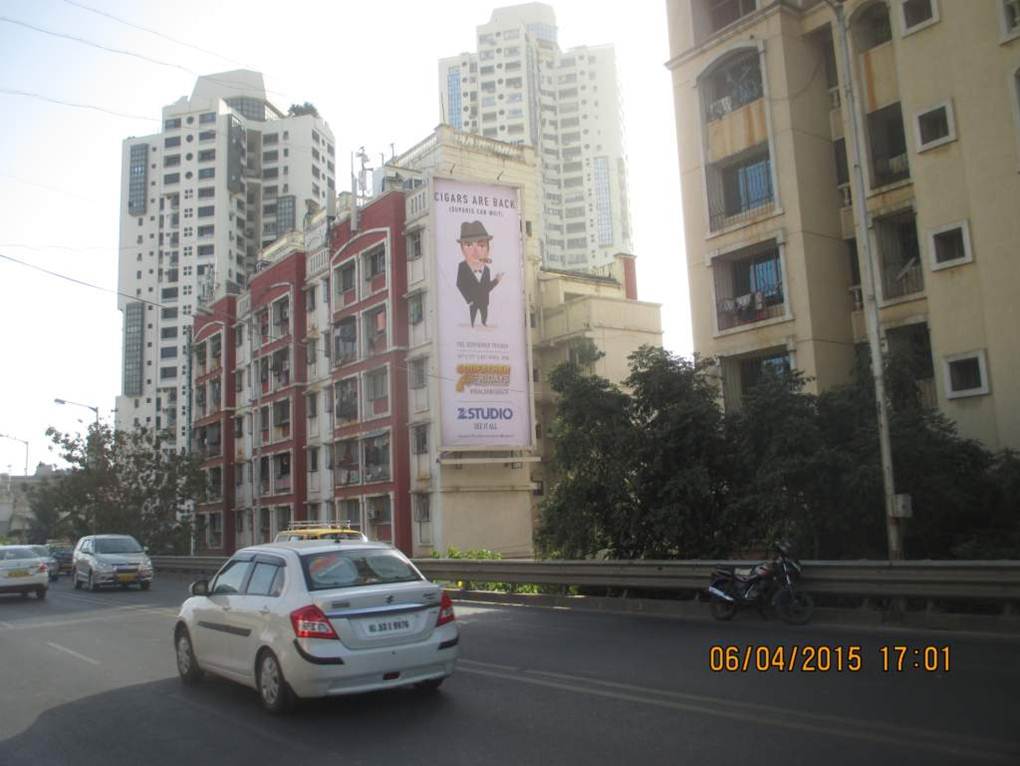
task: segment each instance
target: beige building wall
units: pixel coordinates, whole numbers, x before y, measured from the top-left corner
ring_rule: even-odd
[[[923,399],[957,421],[962,433],[995,448],[1020,446],[1020,316],[1014,294],[1020,285],[1020,215],[1020,22],[1012,24],[1004,2],[850,0],[843,4],[851,29],[851,72],[843,71],[833,12],[825,3],[808,0],[745,0],[723,3],[700,0],[667,0],[673,79],[695,351],[720,358],[726,407],[739,407],[742,393],[766,358],[804,370],[816,391],[848,381],[857,348],[866,341],[859,280],[854,261],[855,217],[845,171],[840,174],[836,159],[850,128],[844,88],[852,81],[857,100],[873,258],[878,276],[882,335],[887,348],[915,349],[915,376]]]
[[[511,557],[532,555],[537,508],[548,481],[546,464],[552,448],[546,435],[555,409],[545,376],[555,365],[568,359],[572,342],[590,337],[606,354],[593,371],[617,381],[626,377],[626,357],[642,343],[661,344],[660,306],[626,298],[626,262],[634,257],[620,254],[606,277],[540,268],[540,174],[533,149],[462,132],[443,125],[424,141],[393,160],[384,170],[386,177],[418,178],[424,185],[407,194],[406,234],[421,239],[424,257],[408,263],[408,290],[432,291],[435,256],[430,228],[431,204],[428,181],[434,177],[510,185],[520,188],[524,226],[526,307],[531,328],[529,348],[534,406],[535,438],[533,450],[431,453],[427,456],[412,455],[412,492],[429,493],[431,518],[427,526],[415,523],[414,554],[485,548]],[[411,390],[410,424],[431,423],[430,445],[439,444],[438,391],[432,385],[427,393]],[[407,358],[434,359],[434,314],[428,314],[421,334],[412,333]]]

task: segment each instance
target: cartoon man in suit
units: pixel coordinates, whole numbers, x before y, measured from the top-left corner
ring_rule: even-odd
[[[457,286],[469,307],[471,326],[475,325],[476,316],[480,313],[482,326],[487,326],[489,294],[501,281],[504,274],[500,273],[493,279],[488,265],[492,261],[489,253],[491,237],[480,220],[461,223],[459,243],[464,260],[458,265]]]

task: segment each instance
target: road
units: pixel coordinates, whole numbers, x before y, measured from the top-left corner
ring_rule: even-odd
[[[408,690],[302,704],[289,718],[264,715],[254,692],[214,678],[185,689],[176,676],[171,638],[176,608],[186,595],[186,580],[164,577],[149,591],[75,592],[63,577],[44,602],[0,596],[0,765],[15,766],[258,764],[276,762],[299,764],[744,764],[955,764],[1020,762],[1020,639],[893,631],[881,633],[817,626],[795,628],[741,615],[732,623],[462,603],[457,608],[464,652],[457,673],[434,695]],[[794,646],[860,647],[861,672],[754,671],[713,673],[709,666],[712,645],[752,646]],[[950,645],[950,672],[882,672],[881,645]]]

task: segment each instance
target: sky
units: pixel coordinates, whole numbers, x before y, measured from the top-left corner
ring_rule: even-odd
[[[191,93],[197,76],[246,67],[264,73],[269,99],[284,110],[292,103],[313,102],[336,136],[338,169],[347,166],[350,152],[363,145],[372,158],[407,149],[428,135],[440,121],[437,59],[475,49],[475,30],[497,5],[465,0],[378,0],[368,3],[177,0],[169,2],[102,0],[5,0],[0,3],[0,114],[0,254],[104,289],[94,289],[0,258],[0,342],[5,362],[0,373],[0,433],[29,442],[29,472],[39,462],[60,463],[44,433],[49,425],[66,432],[82,432],[95,415],[85,407],[54,404],[55,397],[98,407],[103,420],[112,423],[112,409],[121,386],[122,318],[116,304],[122,139],[160,132],[161,108]],[[624,113],[634,251],[637,257],[639,299],[661,303],[664,347],[687,356],[692,349],[671,80],[664,64],[668,57],[665,1],[654,0],[601,5],[585,0],[553,0],[562,50],[577,45],[615,45]],[[24,473],[25,444],[0,437],[0,472]],[[53,100],[97,108],[72,107]]]

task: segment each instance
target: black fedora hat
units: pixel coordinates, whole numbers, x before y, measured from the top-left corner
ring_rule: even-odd
[[[463,222],[461,225],[459,243],[483,240],[487,241],[492,239],[481,222],[476,220],[471,222]]]

